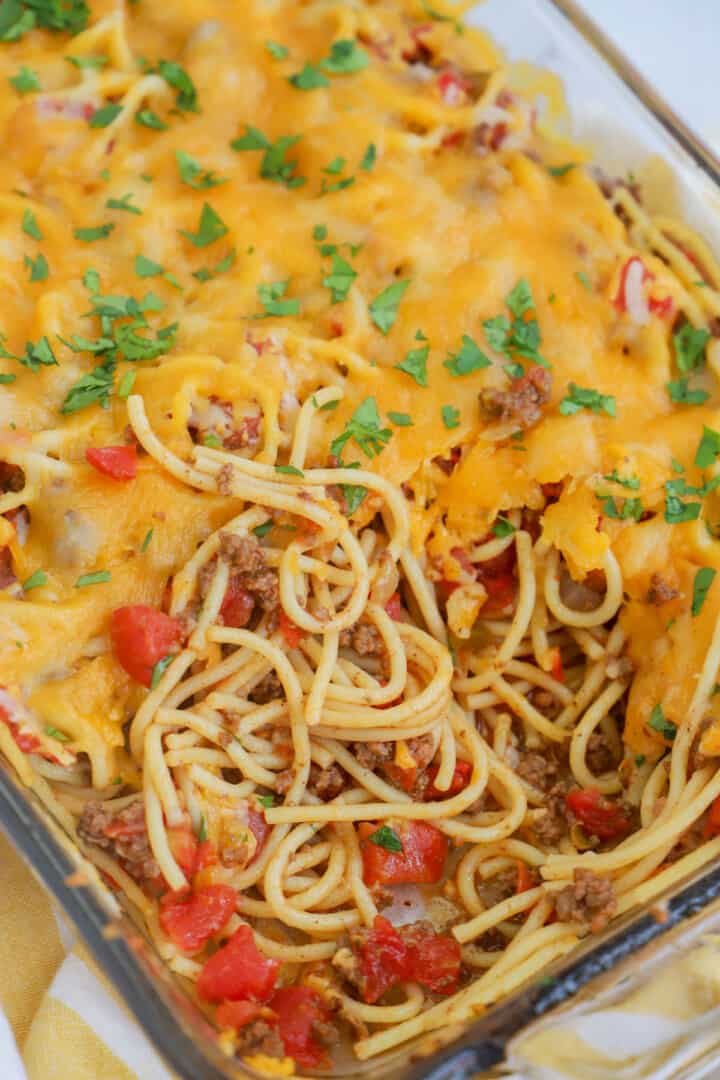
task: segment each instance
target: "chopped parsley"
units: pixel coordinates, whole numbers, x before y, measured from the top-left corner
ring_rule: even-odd
[[[666,718],[661,704],[656,704],[653,709],[648,724],[651,729],[659,733],[668,741],[673,741],[677,733],[677,726],[671,721]]]
[[[457,34],[462,34],[464,31],[464,25],[461,20],[451,15],[441,12],[432,6],[428,0],[419,0],[425,13],[432,21],[442,22],[452,24]]]
[[[177,92],[175,104],[180,110],[197,112],[197,93],[193,81],[185,69],[179,63],[161,60],[157,69],[161,77]]]
[[[558,166],[552,166],[548,167],[549,174],[555,177],[563,177],[572,170],[577,167],[577,163],[571,162]]]
[[[683,376],[677,380],[666,383],[666,388],[671,400],[675,403],[693,405],[701,405],[711,396],[707,391],[700,389],[690,389],[688,376]]]
[[[301,71],[290,76],[288,80],[296,89],[307,91],[329,87],[330,81],[320,68],[308,62]]]
[[[491,361],[480,349],[473,339],[467,335],[463,335],[461,349],[455,354],[450,353],[445,361],[444,365],[453,377],[463,376],[491,365]]]
[[[523,316],[527,311],[534,310],[535,306],[531,288],[526,278],[521,278],[510,292],[505,299],[506,306],[517,319]]]
[[[691,502],[685,503],[675,494],[668,490],[668,484],[665,484],[666,494],[664,516],[665,521],[671,524],[674,524],[697,520],[700,514],[701,504],[698,502]]]
[[[100,571],[83,575],[78,578],[75,584],[75,588],[81,588],[111,581],[111,575],[110,571]]]
[[[512,323],[504,313],[484,321],[483,326],[488,345],[495,351],[509,358],[512,354],[530,360],[547,368],[551,366],[539,352],[541,337],[539,325],[536,318],[526,318],[527,313],[535,309],[535,303],[529,283],[523,277],[504,300],[514,319]]]
[[[219,177],[211,170],[205,170],[199,162],[183,150],[176,150],[175,155],[181,180],[196,190],[205,190],[228,182],[226,178]]]
[[[408,352],[405,357],[395,368],[409,375],[420,387],[427,388],[428,384],[427,367],[427,361],[430,349],[429,346],[424,346]]]
[[[103,68],[108,62],[108,57],[100,55],[82,56],[73,56],[69,55],[64,58],[80,70],[97,70]]]
[[[37,73],[33,71],[25,66],[21,66],[19,72],[14,76],[10,77],[8,81],[21,95],[41,89]]]
[[[45,728],[45,734],[54,739],[62,743],[66,743],[72,741],[72,736],[50,725]]]
[[[159,264],[139,253],[135,258],[135,262],[134,266],[135,272],[140,278],[146,278],[160,275],[164,273],[164,268]]]
[[[258,296],[264,309],[264,314],[253,316],[257,318],[291,316],[300,314],[300,303],[298,299],[284,298],[290,283],[289,280],[260,284],[257,288]]]
[[[17,376],[14,374],[0,373],[0,385],[8,385],[16,381]]]
[[[598,415],[603,412],[610,417],[616,417],[616,403],[613,395],[603,395],[593,389],[582,388],[571,382],[568,387],[569,392],[559,405],[559,411],[561,415],[568,416],[575,414],[584,408]]]
[[[289,54],[289,50],[286,46],[271,40],[265,41],[265,47],[268,52],[274,59],[279,60],[285,59]]]
[[[261,178],[282,183],[291,188],[298,187],[305,183],[306,178],[296,175],[297,161],[286,161],[287,152],[303,138],[299,135],[281,136],[273,144],[261,131],[247,124],[245,134],[232,141],[230,145],[233,150],[240,152],[263,150],[264,154],[261,162],[260,173]]]
[[[275,472],[282,474],[303,477],[304,475],[303,471],[294,466],[288,464],[286,465],[275,465]]]
[[[25,348],[25,353],[21,356],[15,357],[20,363],[34,373],[37,373],[41,367],[57,365],[58,363],[51,346],[46,336],[42,336],[37,343],[27,342]],[[11,355],[3,353],[3,355]]]
[[[720,434],[712,429],[704,425],[702,437],[695,455],[694,464],[701,468],[706,468],[714,464],[720,452]]]
[[[120,399],[125,400],[129,397],[132,392],[136,378],[137,372],[133,370],[128,370],[123,375],[118,386],[117,395]]]
[[[99,403],[103,408],[107,408],[114,384],[115,362],[110,360],[104,364],[97,366],[90,372],[82,376],[78,382],[70,388],[60,409],[60,413],[67,414],[74,413],[95,403]]]
[[[154,533],[154,529],[150,528],[146,534],[141,545],[140,549],[141,553],[146,552],[152,540]]]
[[[675,353],[675,360],[678,368],[681,372],[686,373],[704,365],[706,346],[711,336],[708,330],[694,327],[686,323],[678,332],[673,335],[673,341]]]
[[[86,227],[73,229],[75,238],[85,243],[90,243],[108,237],[115,227],[114,223],[106,223],[95,227]]]
[[[616,469],[610,474],[605,475],[604,479],[610,482],[616,483],[631,490],[639,490],[640,486],[640,479],[636,476],[624,477],[620,476]]]
[[[46,573],[42,569],[38,569],[26,579],[22,586],[23,591],[27,592],[39,587],[45,586],[48,582],[48,578]]]
[[[223,443],[220,437],[216,434],[212,432],[206,432],[203,436],[203,445],[206,447],[218,449],[222,448]]]
[[[57,32],[78,33],[86,28],[90,13],[86,0],[28,0],[5,0],[0,7],[0,41],[12,42],[20,40],[25,33],[37,27]]]
[[[133,193],[129,193],[119,198],[109,198],[105,203],[106,208],[120,210],[132,213],[140,216],[143,212],[139,207],[132,205]]]
[[[150,688],[154,690],[160,682],[165,672],[172,662],[174,658],[172,654],[168,654],[154,665],[152,671]]]
[[[268,520],[253,528],[252,531],[257,538],[260,539],[264,538],[272,530],[274,523],[270,517]]]
[[[639,521],[644,513],[642,501],[638,498],[618,499],[609,496],[602,498],[602,512],[604,516],[617,520],[630,520]]]
[[[90,128],[104,128],[109,126],[120,114],[123,110],[122,106],[116,104],[110,103],[96,110],[89,119],[88,123]]]
[[[460,411],[451,405],[447,404],[442,406],[441,413],[443,423],[446,429],[451,430],[458,427],[460,422]]]
[[[152,130],[162,131],[167,130],[168,126],[153,110],[146,108],[135,113],[135,121],[139,124]]]
[[[506,518],[499,515],[492,527],[492,531],[497,538],[505,538],[512,535],[517,531],[514,525]]]
[[[593,286],[588,275],[585,271],[578,271],[575,275],[577,279],[583,286],[587,291],[593,291]]]
[[[406,290],[410,284],[410,280],[396,281],[384,290],[370,303],[369,308],[371,318],[376,327],[385,335],[387,335],[397,319],[398,308]]]
[[[387,825],[382,825],[368,837],[369,841],[379,847],[391,852],[400,853],[404,851],[402,842],[396,831]]]
[[[25,209],[23,214],[22,227],[23,231],[30,237],[39,241],[43,239],[43,235],[37,223],[36,217],[29,209]]]
[[[368,146],[360,163],[359,168],[364,171],[371,171],[373,168],[377,159],[377,150],[374,143],[370,143]]]
[[[24,264],[30,271],[30,282],[41,282],[47,279],[49,272],[49,267],[46,258],[41,252],[34,261],[30,256],[25,255],[24,260]]]
[[[377,456],[392,437],[392,431],[388,428],[382,428],[380,422],[376,399],[368,396],[357,408],[347,423],[343,432],[331,443],[331,453],[339,458],[348,441],[353,439],[367,457],[371,458]]]
[[[275,802],[275,796],[272,794],[265,794],[257,796],[257,798],[259,803],[265,808],[270,808],[274,806]]]
[[[693,584],[693,593],[691,609],[691,613],[693,617],[697,616],[700,612],[717,573],[716,569],[708,567],[702,567],[696,571]]]
[[[197,232],[193,233],[187,230],[180,230],[181,235],[187,238],[195,247],[203,248],[213,243],[229,232],[228,228],[219,216],[206,201],[203,206]]]
[[[360,47],[354,39],[341,39],[332,44],[328,57],[320,62],[323,70],[332,74],[348,74],[357,72],[366,68],[369,63],[369,57],[366,51]]]
[[[387,415],[390,422],[399,427],[404,427],[413,426],[413,422],[412,418],[409,414],[389,411]]]
[[[345,512],[350,517],[360,506],[367,495],[367,488],[361,485],[340,484],[345,504]]]
[[[332,253],[332,269],[329,275],[323,279],[322,285],[331,290],[331,303],[335,305],[346,300],[351,287],[358,274],[342,256]]]
[[[233,248],[223,259],[218,262],[214,268],[203,268],[193,272],[193,277],[203,282],[207,281],[230,269],[234,264],[236,260],[236,250]],[[177,284],[169,274],[165,274],[166,279],[171,281],[171,283]]]

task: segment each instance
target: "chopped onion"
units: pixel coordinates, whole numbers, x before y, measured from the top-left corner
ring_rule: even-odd
[[[637,325],[644,326],[650,321],[650,312],[644,289],[644,283],[646,272],[643,262],[638,258],[632,258],[629,263],[626,270],[624,286],[624,297],[626,309],[631,320]]]
[[[395,927],[406,925],[426,918],[426,903],[422,891],[415,885],[397,885],[389,890],[394,895],[392,904],[381,909],[380,914]]]

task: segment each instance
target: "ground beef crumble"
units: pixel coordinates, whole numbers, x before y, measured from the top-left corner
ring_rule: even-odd
[[[651,605],[660,606],[667,602],[676,598],[679,596],[679,592],[667,583],[659,573],[653,573],[645,600]]]
[[[77,831],[79,837],[86,843],[106,850],[116,858],[131,877],[140,882],[157,878],[160,872],[151,851],[146,828],[144,805],[140,798],[114,814],[100,803],[92,801],[87,803],[78,822]],[[126,836],[107,836],[108,828],[113,830],[125,826],[130,834]]]
[[[265,704],[284,697],[284,690],[281,682],[276,672],[273,670],[263,677],[249,694],[249,698],[253,703],[260,704]]]
[[[240,1057],[258,1054],[263,1054],[269,1057],[280,1058],[285,1058],[284,1044],[276,1028],[264,1020],[258,1019],[242,1027],[237,1034],[236,1053]]]
[[[543,406],[550,400],[552,389],[552,376],[545,368],[536,365],[529,368],[526,375],[514,381],[510,389],[506,391],[488,389],[481,392],[480,399],[481,410],[489,417],[498,419],[503,422],[514,422],[520,430],[530,428],[541,418]]]
[[[617,909],[617,900],[611,878],[582,868],[575,868],[574,873],[574,882],[556,895],[556,911],[559,921],[578,921],[588,926],[593,934],[601,931],[610,921]]]
[[[382,637],[374,625],[366,622],[360,622],[340,633],[340,646],[344,648],[351,648],[361,656],[380,656],[384,651],[384,645]]]

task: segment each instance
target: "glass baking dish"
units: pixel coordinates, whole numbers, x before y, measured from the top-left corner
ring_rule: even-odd
[[[608,1066],[567,1055],[550,1065],[538,1048],[553,1042],[559,1047],[570,1025],[604,1008],[617,1017],[617,1009],[678,957],[699,946],[714,951],[712,932],[720,932],[720,867],[710,867],[654,902],[651,908],[633,913],[583,944],[566,959],[461,1030],[443,1030],[395,1053],[393,1058],[348,1066],[346,1075],[368,1075],[405,1080],[462,1080],[466,1077],[511,1075],[520,1078],[563,1076],[602,1077],[609,1075]],[[642,176],[649,158],[664,162],[662,193],[652,192],[720,251],[720,163],[571,0],[489,0],[469,13],[468,21],[487,29],[515,63],[512,78],[531,87],[538,67],[559,75],[569,108],[564,122],[609,175],[624,175],[629,169]],[[242,1064],[224,1053],[212,1027],[122,910],[93,867],[83,859],[34,795],[23,786],[8,764],[0,760],[0,825],[74,923],[97,961],[168,1064],[182,1080],[231,1080],[252,1075]],[[621,1077],[703,1077],[720,1058],[719,991],[698,1013],[672,1025],[669,1036],[631,1054],[628,1065],[611,1071]]]

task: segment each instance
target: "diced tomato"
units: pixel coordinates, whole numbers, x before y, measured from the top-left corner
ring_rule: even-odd
[[[196,873],[204,869],[217,863],[217,851],[210,840],[205,840],[200,842],[197,846],[194,868],[194,872]]]
[[[258,858],[262,851],[272,827],[267,823],[263,811],[255,809],[252,805],[248,807],[248,826],[255,838],[257,845],[255,852],[250,862],[250,864]]]
[[[137,474],[137,455],[135,445],[128,446],[116,446],[101,448],[87,448],[85,457],[88,463],[103,474],[119,481],[128,481],[134,479]]]
[[[286,986],[277,990],[269,1002],[269,1006],[276,1014],[278,1032],[283,1042],[286,1054],[294,1059],[295,1063],[302,1068],[315,1068],[329,1065],[329,1059],[325,1048],[315,1035],[316,1025],[324,1025],[330,1022],[330,1014],[320,995],[308,987],[300,986]]]
[[[590,835],[595,835],[602,839],[612,839],[627,833],[632,826],[619,806],[603,796],[597,788],[584,789],[576,788],[569,792],[566,798],[566,806],[575,816]]]
[[[164,932],[179,948],[188,953],[198,952],[213,934],[221,930],[227,923],[235,910],[237,896],[234,889],[227,885],[217,884],[207,886],[196,891],[187,899],[178,899],[161,905],[159,920]]]
[[[279,619],[279,624],[281,632],[290,648],[297,648],[300,642],[305,635],[303,630],[297,627],[290,619],[281,607]]]
[[[202,1000],[216,1002],[226,1000],[235,1001],[248,1000],[266,1002],[273,992],[280,963],[261,954],[255,944],[250,925],[242,924],[223,946],[205,963],[197,982],[198,994]]]
[[[466,131],[459,130],[446,134],[441,141],[441,145],[446,148],[458,146],[462,144],[466,136]]]
[[[517,870],[517,877],[516,894],[520,894],[532,888],[534,884],[533,878],[526,864],[520,860],[516,860]]]
[[[15,743],[23,753],[33,753],[41,747],[41,742],[35,735],[29,732],[23,732],[11,726],[11,729]]]
[[[461,955],[459,943],[450,937],[437,934],[421,925],[412,925],[399,931],[385,918],[377,915],[371,928],[357,948],[363,998],[370,1004],[377,1002],[386,992],[399,982],[408,981],[418,982],[432,992],[445,994],[455,992],[460,969]]]
[[[435,787],[435,780],[440,769],[434,765],[429,771],[430,782],[424,793],[424,801],[430,801],[449,798],[458,794],[466,788],[472,775],[472,765],[464,761],[457,761],[448,791],[441,791]]]
[[[234,1002],[228,1001],[220,1004],[216,1011],[216,1020],[218,1027],[238,1030],[259,1017],[263,1011],[262,1007],[255,1003],[247,1001],[240,1001]]]
[[[398,621],[402,618],[402,604],[399,592],[394,592],[384,606],[386,612],[391,619]]]
[[[712,804],[705,824],[704,835],[706,839],[720,834],[720,795]]]
[[[255,605],[255,599],[240,583],[238,577],[230,577],[220,611],[224,625],[236,628],[243,628],[247,626],[252,616]]]
[[[402,852],[389,851],[368,839],[380,826],[363,822],[359,828],[363,865],[363,879],[366,885],[411,883],[418,884],[432,884],[438,882],[442,876],[448,851],[448,840],[434,825],[421,821],[400,821],[395,829],[403,848]]]
[[[565,683],[565,675],[560,648],[556,647],[551,650],[552,661],[551,659],[551,673],[554,678],[561,683]]]
[[[168,841],[171,852],[175,860],[187,877],[191,877],[196,871],[198,858],[198,842],[188,823],[167,828]]]
[[[411,792],[416,782],[418,773],[417,767],[403,768],[391,762],[384,765],[384,770],[391,781],[407,792]]]
[[[147,687],[151,684],[153,667],[181,643],[183,635],[182,627],[179,621],[154,608],[142,604],[117,608],[111,615],[110,632],[113,651],[116,659],[126,672],[138,682]]]
[[[662,299],[658,299],[651,297],[649,300],[649,307],[651,312],[661,318],[673,314],[675,307],[674,300],[670,295]]]
[[[483,585],[487,592],[488,596],[482,608],[481,615],[486,616],[501,613],[514,605],[517,584],[514,574],[516,559],[515,545],[512,544],[497,556],[479,564],[475,567],[477,580]]]

